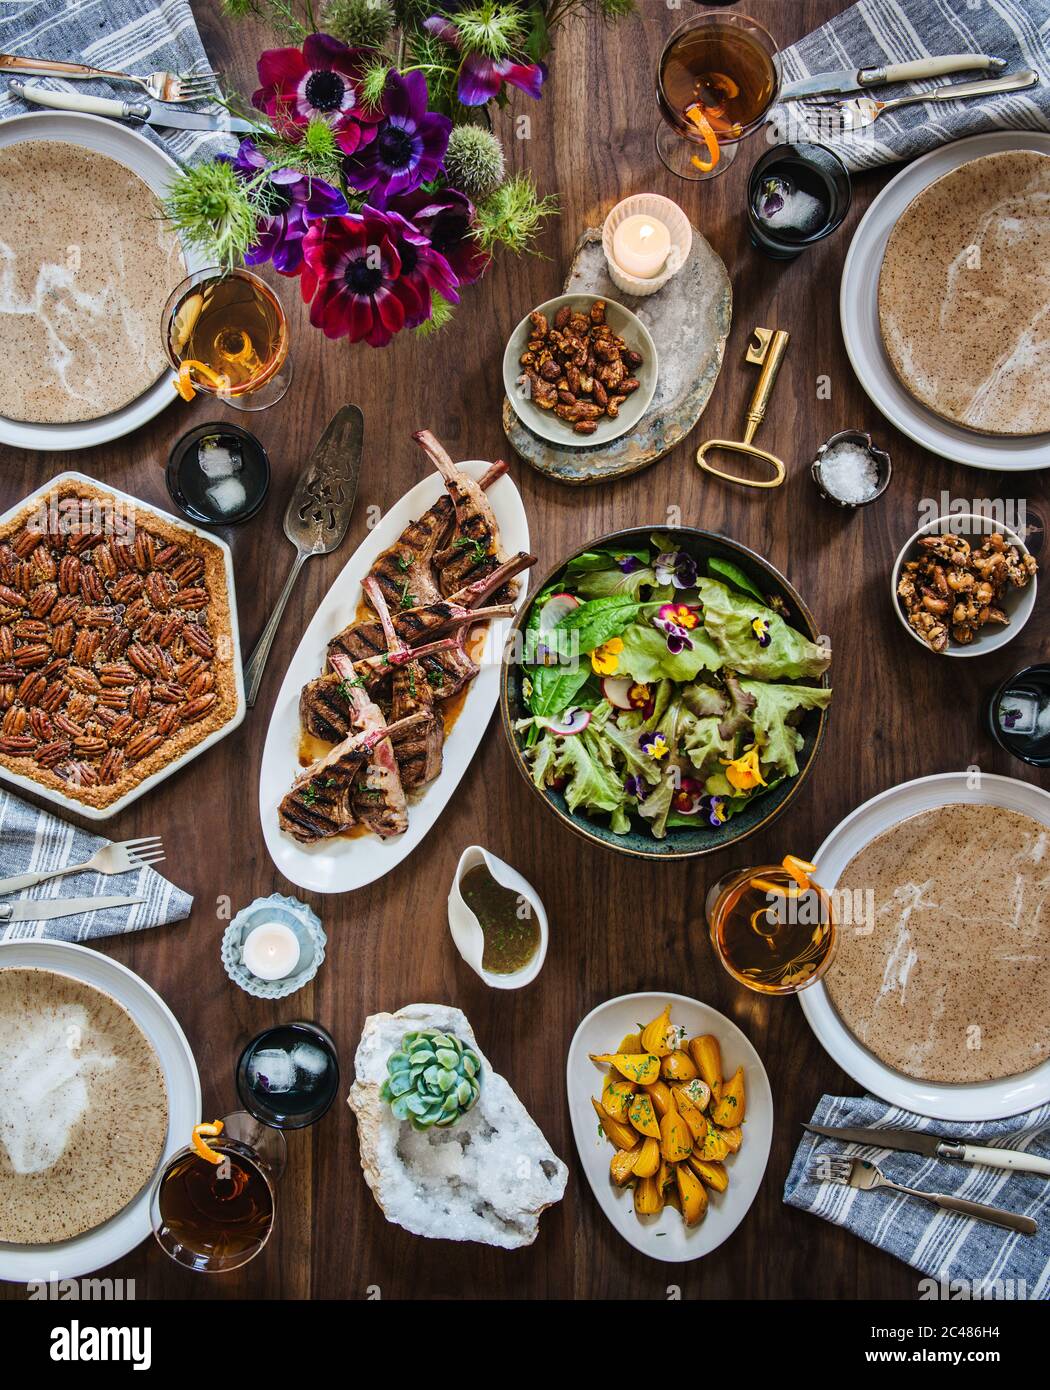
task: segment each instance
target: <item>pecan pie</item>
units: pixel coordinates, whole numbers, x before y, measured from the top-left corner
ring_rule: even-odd
[[[234,647],[223,553],[215,544],[81,479],[64,480],[0,529],[0,765],[92,807],[105,808],[229,721],[237,711]]]

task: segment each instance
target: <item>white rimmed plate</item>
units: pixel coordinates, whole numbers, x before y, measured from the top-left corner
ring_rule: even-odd
[[[987,436],[972,432],[936,416],[914,399],[899,382],[883,346],[878,313],[878,281],[886,245],[893,227],[914,197],[933,181],[970,160],[1000,151],[1021,149],[1050,154],[1050,133],[1006,131],[973,136],[941,147],[908,164],[875,198],[857,227],[844,264],[840,292],[840,319],[846,350],[859,381],[882,414],[911,439],[936,454],[970,466],[995,471],[1014,471],[1050,467],[1050,435],[1019,437]]]
[[[36,968],[52,971],[97,987],[125,1007],[152,1044],[160,1063],[168,1090],[169,1124],[161,1164],[187,1143],[193,1127],[201,1118],[201,1090],[194,1057],[180,1025],[160,996],[144,981],[125,966],[87,947],[65,942],[32,940],[0,943],[0,968]],[[152,1183],[147,1183],[131,1203],[107,1222],[70,1240],[48,1245],[18,1245],[0,1242],[0,1280],[22,1282],[77,1278],[122,1258],[151,1234],[149,1200]],[[114,1134],[114,1144],[119,1145],[119,1132]]]
[[[284,876],[301,888],[322,893],[348,892],[381,878],[403,861],[429,832],[464,775],[482,739],[499,696],[501,657],[510,619],[488,623],[479,676],[470,684],[462,709],[445,742],[442,773],[410,805],[407,833],[384,841],[375,835],[338,836],[306,846],[278,828],[277,807],[301,769],[298,755],[300,736],[298,705],[301,688],[325,669],[329,639],[353,620],[361,597],[361,584],[378,555],[393,544],[408,524],[423,515],[444,491],[441,478],[433,472],[393,505],[352,555],[318,607],[285,674],[267,732],[260,773],[259,804],[263,833],[271,857]],[[486,492],[496,517],[504,550],[510,554],[529,550],[528,522],[515,482],[505,473]],[[479,479],[492,465],[472,460],[457,466]],[[529,577],[519,576],[518,608],[525,600]]]
[[[731,1020],[702,1002],[670,992],[643,992],[618,997],[596,1007],[579,1025],[570,1046],[566,1065],[568,1101],[576,1147],[591,1189],[609,1222],[635,1249],[652,1258],[668,1262],[691,1261],[711,1253],[728,1238],[744,1218],[758,1193],[768,1161],[773,1129],[773,1103],[769,1081],[759,1055],[745,1034]],[[631,1188],[619,1188],[611,1181],[609,1167],[614,1150],[607,1137],[598,1134],[598,1123],[590,1098],[599,1099],[608,1069],[591,1061],[589,1054],[615,1051],[622,1038],[657,1016],[670,1003],[672,1023],[686,1027],[689,1037],[710,1033],[720,1042],[724,1073],[729,1077],[739,1065],[744,1067],[746,1102],[743,1147],[726,1161],[730,1187],[722,1195],[708,1189],[709,1205],[705,1219],[693,1229],[686,1228],[678,1211],[668,1206],[659,1216],[640,1218],[634,1214]]]
[[[144,779],[124,795],[107,807],[94,807],[18,773],[0,763],[0,779],[86,818],[99,821],[111,818],[239,726],[245,717],[246,707],[241,663],[235,586],[230,548],[221,538],[137,498],[76,471],[70,471],[55,476],[18,502],[0,517],[0,528],[38,498],[46,495],[65,482],[71,480],[85,483],[110,495],[138,511],[158,517],[169,525],[200,537],[219,549],[223,555],[231,629],[233,659],[231,664],[236,688],[236,709],[232,718],[181,755]]]
[[[823,984],[819,982],[798,995],[804,1015],[822,1045],[835,1062],[868,1091],[897,1106],[930,1118],[957,1121],[987,1121],[1012,1116],[1050,1101],[1050,1060],[1020,1075],[987,1082],[960,1084],[936,1084],[907,1076],[884,1064],[851,1033],[834,1008]],[[831,833],[814,856],[822,886],[833,890],[846,866],[874,837],[910,816],[948,804],[964,803],[994,806],[1025,814],[1050,828],[1050,793],[1030,783],[994,774],[981,774],[977,786],[970,772],[952,772],[916,779],[886,790],[854,810]]]
[[[0,122],[0,148],[32,140],[73,144],[109,157],[134,172],[161,200],[180,171],[179,165],[161,149],[132,128],[117,121],[86,114],[55,112],[19,115]],[[0,416],[0,443],[33,450],[64,451],[90,447],[120,437],[141,427],[176,399],[173,373],[166,369],[160,379],[135,400],[116,411],[89,421],[52,424],[19,422]],[[183,245],[186,275],[209,264],[207,258]],[[161,340],[162,324],[157,323],[157,337]]]

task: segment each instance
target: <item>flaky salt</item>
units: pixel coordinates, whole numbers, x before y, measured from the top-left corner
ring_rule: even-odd
[[[864,502],[874,497],[878,489],[878,468],[875,460],[867,450],[854,443],[844,441],[830,448],[820,460],[820,478],[827,491],[840,501],[856,504]]]

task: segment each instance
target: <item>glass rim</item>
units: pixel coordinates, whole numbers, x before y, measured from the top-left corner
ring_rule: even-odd
[[[203,381],[193,381],[194,389],[224,400],[250,396],[273,379],[283,367],[289,355],[289,341],[287,315],[278,293],[254,272],[242,266],[226,269],[216,264],[193,271],[175,286],[169,294],[162,310],[164,350],[170,366],[175,372],[179,371],[182,359],[177,358],[171,347],[171,320],[178,305],[193,288],[211,280],[231,278],[239,278],[259,287],[271,297],[277,308],[280,326],[280,349],[273,362],[249,387],[236,391],[219,389]]]
[[[251,1164],[263,1179],[271,1197],[271,1214],[266,1234],[256,1248],[236,1261],[209,1268],[187,1262],[171,1249],[162,1237],[162,1223],[160,1209],[160,1194],[165,1180],[176,1162],[187,1156],[194,1156],[204,1163],[192,1145],[184,1145],[165,1160],[156,1175],[150,1192],[149,1211],[152,1234],[157,1245],[175,1264],[194,1273],[213,1275],[231,1272],[241,1268],[259,1255],[269,1242],[276,1225],[277,1193],[275,1180],[263,1158],[241,1141],[222,1135],[208,1139],[209,1146],[219,1150],[229,1149]],[[190,1252],[202,1258],[208,1258],[199,1252]],[[180,1250],[190,1250],[189,1246],[179,1245]]]
[[[775,79],[773,91],[768,102],[758,116],[741,128],[739,136],[718,136],[719,145],[735,145],[763,124],[768,111],[775,105],[782,85],[781,72],[775,60],[780,51],[778,44],[768,29],[760,22],[745,14],[709,12],[684,20],[672,31],[661,50],[657,71],[657,87],[662,119],[684,139],[701,147],[707,146],[704,138],[695,127],[685,128],[689,123],[668,120],[664,113],[664,107],[671,109],[671,104],[663,83],[664,58],[671,47],[684,33],[721,26],[759,34],[768,42],[768,52]]]

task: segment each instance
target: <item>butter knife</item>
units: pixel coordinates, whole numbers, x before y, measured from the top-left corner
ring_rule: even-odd
[[[1050,1176],[1050,1160],[1015,1149],[974,1145],[923,1131],[871,1128],[832,1127],[806,1123],[802,1127],[810,1133],[845,1142],[887,1150],[910,1152],[929,1157],[947,1158],[998,1168]]]
[[[24,82],[20,79],[11,79],[8,88],[24,101],[53,109],[95,115],[168,129],[240,133],[249,133],[270,128],[262,121],[254,123],[226,112],[220,114],[188,111],[145,98],[127,101],[81,93],[59,91]]]
[[[11,902],[0,903],[0,923],[20,921],[38,921],[142,903],[146,898],[111,895],[94,897],[45,899],[41,900],[24,898]]]
[[[777,95],[777,102],[791,101],[818,95],[852,93],[873,87],[970,71],[999,72],[1006,66],[1005,60],[981,54],[956,54],[929,58],[896,64],[823,72],[784,86]]]

